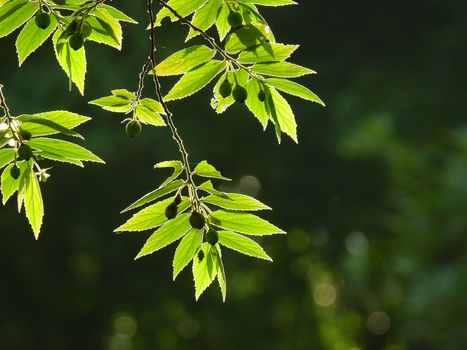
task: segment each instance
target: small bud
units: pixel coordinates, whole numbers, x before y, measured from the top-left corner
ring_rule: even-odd
[[[130,120],[126,126],[126,134],[131,138],[133,138],[138,136],[141,134],[142,128],[141,124],[136,120]]]
[[[227,19],[229,24],[232,28],[235,28],[241,25],[243,21],[243,19],[242,15],[238,12],[230,12]]]
[[[10,174],[12,178],[17,179],[20,177],[21,173],[21,172],[18,166],[16,165],[14,165],[10,170]]]
[[[83,47],[84,43],[84,36],[78,32],[76,32],[70,36],[69,40],[69,44],[72,49],[76,51]]]
[[[206,221],[204,217],[201,213],[194,211],[191,215],[189,219],[190,224],[193,228],[198,229],[202,229],[204,226]]]
[[[244,87],[237,85],[233,91],[233,96],[235,101],[239,103],[244,103],[246,100],[248,96],[247,90]]]
[[[178,209],[176,204],[174,203],[172,203],[168,205],[165,210],[165,216],[170,220],[176,217],[178,212]]]
[[[26,144],[21,144],[21,145],[18,149],[18,159],[20,160],[24,160],[29,161],[32,156],[32,151],[31,147]]]
[[[50,15],[47,13],[40,11],[36,13],[35,20],[36,26],[43,30],[47,28],[50,24],[51,20],[50,19]]]
[[[206,241],[213,246],[219,241],[218,231],[211,229],[207,231],[206,236]]]
[[[232,91],[232,86],[230,82],[227,79],[223,81],[219,87],[219,92],[221,96],[225,98],[231,95]]]

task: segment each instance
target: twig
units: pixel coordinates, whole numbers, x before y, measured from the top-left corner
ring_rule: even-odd
[[[193,174],[189,162],[189,156],[184,145],[183,140],[180,135],[173,120],[173,115],[170,111],[165,101],[161,90],[161,86],[159,78],[155,69],[156,65],[155,52],[155,41],[154,30],[155,26],[154,16],[152,10],[153,0],[147,0],[147,7],[150,23],[150,45],[149,60],[151,68],[153,71],[153,80],[156,94],[163,108],[167,118],[167,123],[171,131],[173,138],[178,145],[179,151],[182,156],[182,161],[187,178],[187,182],[192,190],[193,201],[192,206],[195,210],[199,210],[200,205],[200,201],[198,197],[196,184],[193,179]]]

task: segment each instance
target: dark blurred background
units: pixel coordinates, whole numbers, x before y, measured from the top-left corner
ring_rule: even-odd
[[[193,162],[207,159],[235,181],[229,189],[253,194],[276,209],[266,217],[289,232],[288,236],[265,238],[262,242],[275,263],[254,260],[229,251],[224,252],[229,291],[227,301],[222,303],[217,285],[212,287],[196,302],[189,268],[173,283],[171,279],[172,246],[157,254],[133,262],[148,233],[113,234],[113,229],[129,217],[119,215],[120,210],[146,192],[157,187],[165,174],[153,171],[153,163],[179,157],[167,129],[145,128],[139,140],[127,140],[120,117],[87,105],[87,101],[103,96],[116,88],[136,89],[137,76],[146,54],[147,38],[143,25],[126,25],[123,53],[88,42],[88,68],[86,97],[67,91],[68,82],[54,58],[50,41],[18,68],[13,35],[0,41],[0,79],[13,114],[65,109],[93,117],[93,121],[78,130],[87,136],[86,145],[106,160],[108,165],[88,165],[85,170],[65,165],[54,166],[52,179],[42,187],[47,212],[40,241],[35,241],[24,216],[16,213],[14,200],[0,211],[0,349],[97,349],[122,350],[171,349],[251,349],[396,350],[467,349],[467,214],[467,134],[465,97],[467,90],[467,2],[459,0],[393,1],[301,0],[299,6],[263,9],[279,42],[302,44],[292,61],[318,70],[318,75],[298,80],[319,94],[327,104],[326,108],[289,97],[299,124],[299,146],[287,139],[278,147],[272,128],[265,133],[244,106],[235,106],[219,117],[209,107],[211,89],[171,106]],[[174,24],[157,31],[158,55],[162,58],[183,47],[186,28]],[[112,2],[144,24],[144,2]],[[163,80],[166,92],[174,81]]]

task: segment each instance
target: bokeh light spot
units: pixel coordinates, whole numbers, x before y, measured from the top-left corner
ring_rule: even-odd
[[[370,314],[367,320],[367,326],[370,332],[374,334],[380,335],[384,334],[389,330],[390,326],[390,320],[389,316],[385,313],[380,311],[377,311]]]
[[[137,322],[131,315],[125,314],[124,314],[117,316],[114,322],[114,330],[115,334],[124,337],[132,338],[136,333],[137,331]]]
[[[324,307],[331,306],[336,301],[336,297],[337,295],[336,290],[334,286],[328,283],[322,283],[315,287],[313,292],[313,296],[316,303],[320,306]]]
[[[347,251],[352,255],[356,255],[354,256],[360,255],[364,253],[368,250],[369,244],[367,237],[362,232],[356,231],[349,234],[346,239],[345,244]]]
[[[261,184],[258,178],[250,175],[246,175],[242,177],[241,177],[238,183],[237,189],[239,193],[245,194],[248,195],[253,196],[253,197],[257,195],[261,189]]]

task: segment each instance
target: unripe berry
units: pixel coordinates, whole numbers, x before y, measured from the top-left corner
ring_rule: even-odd
[[[21,160],[26,160],[26,161],[30,160],[30,159],[32,155],[32,151],[31,147],[25,144],[21,144],[21,145],[18,149],[18,158]]]
[[[238,12],[230,12],[227,19],[230,26],[233,28],[237,27],[241,25],[243,21],[242,15]]]
[[[78,24],[76,19],[75,19],[67,26],[64,33],[66,36],[70,36],[77,32],[78,27]]]
[[[141,134],[142,128],[141,124],[136,120],[131,120],[126,126],[126,134],[131,138],[133,138],[138,136]]]
[[[18,179],[21,174],[21,172],[18,166],[16,165],[14,165],[10,170],[10,174],[12,178],[17,179]]]
[[[248,96],[247,90],[244,87],[240,86],[236,86],[234,90],[233,91],[233,96],[235,101],[239,103],[244,103],[246,100]]]
[[[84,38],[88,38],[91,34],[93,30],[90,24],[86,21],[83,22],[81,30],[81,34]]]
[[[202,263],[203,258],[204,260],[205,254],[203,250],[199,250],[197,255],[200,263],[201,261]]]
[[[165,210],[165,216],[170,220],[176,217],[178,212],[178,209],[176,204],[174,203],[172,203],[168,205]]]
[[[214,246],[219,240],[218,232],[215,230],[211,229],[207,231],[206,236],[206,241],[210,244]]]
[[[29,131],[21,129],[19,131],[20,136],[24,141],[28,141],[32,138],[32,134]]]
[[[230,82],[227,79],[223,81],[219,87],[219,92],[221,96],[225,98],[229,96],[232,92],[232,86]]]
[[[258,94],[258,99],[262,102],[264,102],[266,97],[266,95],[264,91],[262,89]]]
[[[76,51],[83,47],[84,43],[84,36],[78,32],[76,32],[70,36],[69,40],[69,44],[72,49]]]
[[[174,199],[174,202],[172,203],[176,203],[174,204],[179,205],[182,201],[182,196],[179,194],[178,193]]]
[[[47,13],[40,11],[36,14],[35,18],[35,22],[38,27],[42,29],[46,29],[50,24],[51,20],[50,19],[50,15]]]
[[[203,228],[205,224],[205,220],[204,216],[200,213],[195,211],[195,212],[192,213],[189,219],[190,224],[193,228],[197,229],[201,229]]]

